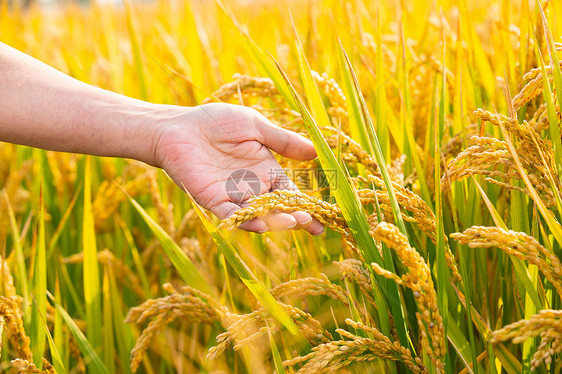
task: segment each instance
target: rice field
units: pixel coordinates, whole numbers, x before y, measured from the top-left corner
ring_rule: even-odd
[[[23,7],[0,0],[0,40],[82,81],[126,95],[156,103],[191,106],[215,101],[254,107],[277,125],[300,133],[313,141],[319,158],[305,162],[275,156],[301,192],[278,190],[252,198],[249,205],[221,222],[202,209],[162,171],[135,161],[50,152],[0,142],[0,373],[331,373],[562,373],[562,183],[561,99],[562,3],[557,1],[497,0],[424,0],[190,1],[125,2],[121,5],[65,3],[53,8]],[[325,233],[317,238],[303,231],[249,233],[236,228],[245,222],[276,211],[306,211],[326,226]]]

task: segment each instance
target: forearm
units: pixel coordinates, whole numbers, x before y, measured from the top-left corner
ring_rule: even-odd
[[[168,114],[168,107],[151,104],[130,98],[82,83],[12,48],[0,43],[0,141],[59,151],[132,158],[155,164],[152,146],[155,126]]]

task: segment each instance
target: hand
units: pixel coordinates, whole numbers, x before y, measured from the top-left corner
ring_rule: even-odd
[[[228,104],[213,103],[191,108],[183,108],[159,126],[153,142],[153,150],[156,165],[164,169],[168,174],[180,187],[184,185],[197,202],[223,220],[248,204],[244,202],[249,196],[241,197],[227,191],[227,180],[234,171],[242,169],[249,171],[246,175],[255,175],[259,180],[259,195],[280,187],[284,188],[297,189],[287,176],[283,173],[269,148],[286,157],[299,160],[310,160],[316,157],[315,149],[310,141],[295,133],[278,127],[252,108]],[[307,212],[273,212],[266,216],[248,221],[239,227],[245,230],[259,232],[304,228],[313,235],[320,235],[325,228]]]

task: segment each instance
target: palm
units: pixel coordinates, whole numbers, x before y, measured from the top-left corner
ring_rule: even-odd
[[[157,151],[160,156],[160,164],[177,184],[186,188],[200,205],[210,210],[220,218],[227,217],[242,207],[249,194],[243,192],[259,194],[267,192],[274,188],[293,188],[292,184],[281,169],[271,152],[264,144],[272,141],[276,131],[282,131],[281,137],[298,137],[298,135],[279,129],[260,129],[261,123],[265,119],[249,108],[222,104],[212,104],[194,108],[198,112],[190,114],[190,123],[185,122],[168,128],[161,136]],[[290,226],[293,221],[306,218],[303,214],[290,216],[278,213],[275,222],[268,222],[267,226],[282,226],[286,223]],[[286,153],[295,158],[308,159],[315,156],[313,148],[305,142],[300,150]],[[258,179],[249,181],[250,187],[243,180],[233,193],[232,175],[236,179],[236,170],[244,170],[244,176],[254,176]],[[290,146],[290,142],[296,139],[280,139],[285,144],[267,144],[281,153]],[[252,231],[262,231],[257,227],[264,225],[256,222],[245,227]]]

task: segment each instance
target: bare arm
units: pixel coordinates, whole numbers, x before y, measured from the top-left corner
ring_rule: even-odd
[[[51,150],[89,154],[101,156],[117,156],[138,159],[154,165],[153,155],[147,153],[151,135],[150,124],[162,115],[163,109],[155,105],[130,98],[82,83],[0,42],[0,124],[0,139],[4,141]]]
[[[236,201],[225,190],[226,181],[234,170],[247,169],[256,174],[261,182],[260,194],[273,189],[278,185],[287,185],[286,180],[271,180],[271,171],[280,169],[269,148],[291,158],[306,160],[316,157],[313,146],[309,141],[294,133],[275,126],[257,112],[249,108],[226,104],[210,104],[193,108],[165,105],[157,105],[130,98],[82,83],[0,42],[0,141],[58,151],[137,159],[151,165],[163,168],[178,185],[184,185],[200,204],[221,218],[227,217],[242,207],[245,201]],[[306,228],[312,234],[321,234],[323,226],[303,212],[274,213],[268,217],[247,222],[242,228],[253,231]]]

